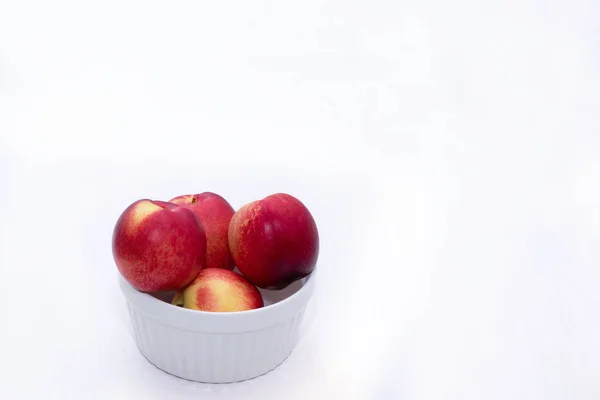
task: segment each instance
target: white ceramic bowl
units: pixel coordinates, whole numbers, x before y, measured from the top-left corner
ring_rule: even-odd
[[[263,308],[249,311],[228,313],[196,311],[174,306],[151,295],[137,291],[120,277],[120,287],[126,299],[138,348],[148,361],[167,373],[190,380],[209,383],[223,383],[247,380],[269,372],[283,362],[289,355],[295,346],[299,336],[299,330],[307,304],[313,293],[315,277],[314,273],[280,291],[261,290],[265,304]]]

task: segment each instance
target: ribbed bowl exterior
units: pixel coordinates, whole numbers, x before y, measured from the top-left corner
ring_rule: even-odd
[[[237,313],[237,315],[214,315],[210,313],[198,313],[169,305],[131,288],[125,281],[121,279],[121,286],[125,295],[135,341],[139,349],[149,362],[167,373],[189,380],[208,383],[225,383],[243,381],[265,374],[280,365],[291,353],[299,339],[301,325],[312,290],[312,284],[306,285],[282,306],[276,305],[257,310],[253,313]]]
[[[303,309],[287,321],[261,330],[232,334],[209,334],[181,329],[166,325],[146,316],[128,303],[129,314],[131,318],[135,339],[141,353],[153,364],[160,369],[173,375],[190,380],[209,383],[223,383],[247,380],[269,372],[283,362],[290,354],[297,342],[299,329],[304,313]]]

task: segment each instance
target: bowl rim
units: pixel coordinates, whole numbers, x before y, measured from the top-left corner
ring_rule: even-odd
[[[130,306],[134,307],[137,311],[165,325],[179,329],[207,333],[237,333],[254,331],[268,328],[294,318],[306,305],[313,293],[317,267],[310,274],[299,280],[303,283],[299,289],[288,297],[276,303],[252,310],[231,312],[214,312],[194,310],[178,307],[158,299],[147,293],[139,291],[133,287],[119,274],[119,285],[123,294]]]

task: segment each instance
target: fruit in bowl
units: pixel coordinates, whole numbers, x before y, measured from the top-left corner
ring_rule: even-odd
[[[112,252],[115,263],[122,276],[136,289],[143,292],[178,290],[187,286],[196,276],[204,266],[206,251],[206,238],[204,230],[195,214],[188,209],[169,202],[141,199],[128,206],[119,217],[113,230],[112,243]]]
[[[308,209],[297,199],[287,194],[276,194],[246,205],[236,212],[222,197],[214,193],[205,192],[197,195],[178,196],[167,202],[144,199],[134,202],[122,212],[113,230],[112,245],[114,260],[121,275],[120,286],[126,299],[137,346],[146,359],[159,368],[176,376],[200,382],[222,383],[242,381],[264,374],[280,365],[294,348],[300,336],[300,327],[314,287],[314,278],[310,276],[315,267],[319,249],[319,239],[316,224]],[[259,290],[256,286],[281,290]],[[240,271],[232,270],[235,263]]]
[[[315,268],[319,251],[319,237],[316,224],[310,212],[300,200],[288,194],[278,193],[242,206],[232,217],[228,231],[230,251],[235,264],[243,275],[253,284],[264,289],[283,289],[292,283],[309,275]]]
[[[202,311],[223,312],[234,312],[250,310],[260,308],[264,306],[263,299],[258,289],[242,276],[234,271],[218,268],[207,268],[200,271],[192,283],[182,290],[177,292],[172,302],[174,304],[185,308]]]
[[[203,193],[191,195],[182,195],[169,200],[171,202],[187,208],[194,212],[202,224],[206,235],[206,245],[207,243],[205,268],[223,268],[232,270],[234,267],[232,258],[230,254],[228,242],[228,229],[230,221],[235,212],[232,206],[221,196],[215,193],[209,192],[203,192]]]

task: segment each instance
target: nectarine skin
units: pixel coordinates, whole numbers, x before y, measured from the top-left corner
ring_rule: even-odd
[[[206,234],[207,247],[206,256],[205,268],[223,268],[232,270],[234,267],[228,244],[228,229],[230,221],[235,211],[231,205],[221,196],[215,193],[209,192],[204,192],[199,194],[178,196],[169,201],[187,208],[193,211],[199,219],[202,224]]]
[[[124,278],[137,290],[145,292],[180,289],[188,285],[203,268],[206,251],[206,237],[202,226],[193,212],[185,208],[166,202],[141,199],[128,206],[120,216],[114,228],[112,239],[112,250],[114,259],[118,269]]]
[[[234,214],[229,227],[229,245],[235,264],[243,275],[256,286],[266,289],[283,289],[295,281],[305,277],[315,269],[319,251],[319,237],[316,224],[310,212],[301,201],[288,194],[278,193],[245,205]]]
[[[236,272],[219,268],[204,268],[196,277],[191,284],[181,291],[178,291],[173,300],[173,304],[182,306],[189,309],[204,311],[219,312],[234,312],[250,310],[263,307],[264,303],[261,295],[257,288],[253,285],[245,278]]]

